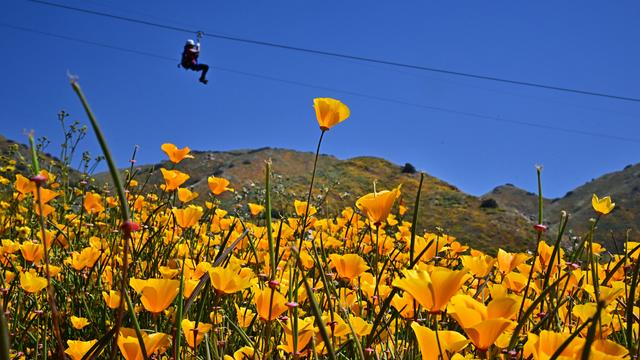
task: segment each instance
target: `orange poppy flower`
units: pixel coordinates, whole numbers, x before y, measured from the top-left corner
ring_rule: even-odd
[[[265,287],[267,288],[256,290],[254,298],[258,315],[262,320],[271,321],[276,319],[289,308],[286,305],[286,298],[276,290]],[[272,297],[272,290],[274,295]]]
[[[64,352],[73,360],[79,360],[83,358],[83,357],[89,350],[98,340],[83,341],[77,340],[67,340],[67,348]]]
[[[226,191],[230,191],[232,192],[235,190],[227,187],[230,183],[228,179],[211,176],[207,179],[208,186],[211,192],[215,195],[219,195]]]
[[[177,146],[171,143],[166,143],[161,146],[162,150],[166,153],[170,160],[172,162],[177,164],[186,158],[193,158],[193,156],[189,154],[190,150],[189,146],[178,150]]]
[[[449,354],[457,353],[467,346],[469,342],[463,335],[455,331],[440,330],[437,337],[436,332],[427,327],[418,325],[416,322],[412,322],[411,326],[416,336],[422,357],[422,360],[436,360],[440,359],[440,349],[442,350],[443,360],[449,360]]]
[[[20,274],[20,285],[22,289],[29,293],[35,293],[39,292],[47,286],[47,282],[46,278],[38,276],[32,269],[32,271],[26,272]]]
[[[395,279],[392,285],[409,293],[415,300],[432,313],[437,313],[443,311],[450,299],[461,287],[466,280],[468,275],[465,271],[461,270],[457,271],[442,267],[435,267],[430,274],[426,271],[422,270],[404,270],[403,273],[405,277],[401,279]]]
[[[132,278],[130,281],[130,286],[133,287],[136,292],[141,293],[141,301],[145,309],[150,312],[156,314],[161,312],[171,305],[171,304],[179,292],[180,281],[169,279],[150,279],[144,280]]]
[[[364,273],[369,268],[363,258],[356,254],[347,254],[343,255],[335,254],[331,254],[329,257],[331,261],[331,266],[335,267],[338,277],[347,279],[351,281]]]
[[[331,98],[314,98],[314,107],[318,123],[322,131],[326,131],[346,119],[350,116],[350,111],[348,107],[339,100]]]
[[[204,338],[205,334],[211,330],[212,326],[211,324],[199,322],[196,329],[196,322],[187,319],[183,319],[181,323],[181,327],[184,334],[185,339],[190,348],[194,348],[201,343]]]
[[[390,191],[386,190],[367,194],[363,196],[356,201],[356,206],[365,213],[371,222],[378,226],[384,221],[386,220],[396,199],[400,196],[400,186]]]
[[[173,208],[172,211],[175,217],[176,222],[180,227],[184,228],[188,228],[193,226],[197,224],[203,214],[203,208],[199,206],[190,205],[186,208],[182,209]]]
[[[138,340],[135,330],[128,328],[122,328],[120,331],[120,335],[117,341],[118,346],[125,360],[141,360],[144,358]],[[146,351],[148,357],[156,352],[162,354],[167,349],[170,344],[170,336],[163,333],[157,333],[149,334],[143,331],[142,336]]]
[[[86,193],[84,198],[83,205],[84,209],[90,214],[94,214],[99,213],[106,209],[102,203],[102,197],[98,194],[91,192]]]
[[[187,181],[190,177],[189,175],[178,170],[169,170],[163,168],[159,169],[161,170],[165,183],[164,191],[172,191],[178,189],[183,183]]]

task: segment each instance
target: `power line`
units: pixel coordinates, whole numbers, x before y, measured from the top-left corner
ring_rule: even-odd
[[[216,66],[211,68],[214,70],[281,83],[343,94],[378,101],[413,107],[425,110],[435,111],[492,121],[547,130],[594,137],[603,138],[634,143],[640,143],[640,139],[587,131],[577,129],[561,127],[499,117],[449,108],[409,102],[402,100],[335,88],[322,86],[314,84],[292,80],[285,79],[228,68]],[[16,30],[85,44],[158,59],[167,61],[178,62],[179,59],[149,52],[141,51],[68,36],[9,24],[0,22],[0,26]]]
[[[278,43],[256,40],[245,38],[214,33],[205,32],[204,36],[231,41],[276,48],[313,54],[365,62],[432,72],[463,77],[497,82],[529,87],[598,97],[635,102],[640,102],[640,98],[591,91],[524,81],[503,78],[444,69],[411,64],[347,54],[314,49],[300,47]],[[180,32],[188,33],[192,34],[197,32],[198,30],[164,24],[107,13],[63,4],[55,3],[43,0],[26,0],[35,3],[83,13],[125,21]]]

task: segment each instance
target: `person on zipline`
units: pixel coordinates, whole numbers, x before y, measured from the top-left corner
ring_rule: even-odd
[[[198,59],[200,52],[200,42],[196,43],[194,40],[190,39],[186,41],[182,55],[181,62],[181,66],[186,69],[194,71],[202,71],[199,81],[206,85],[209,81],[206,79],[206,75],[209,69],[209,65],[198,63]]]

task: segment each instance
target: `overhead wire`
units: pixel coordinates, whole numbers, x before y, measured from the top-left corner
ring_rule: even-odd
[[[367,57],[355,55],[301,47],[279,43],[258,40],[204,31],[204,36],[212,38],[244,43],[288,50],[312,54],[358,61],[411,69],[431,72],[502,83],[583,95],[633,102],[640,102],[640,98],[579,89],[511,79],[499,77],[452,70],[425,66]],[[25,0],[30,2],[77,12],[119,20],[163,29],[192,34],[202,30],[189,29],[184,27],[163,24],[84,8],[42,0]]]
[[[344,94],[361,98],[411,107],[469,117],[523,126],[579,135],[595,137],[634,143],[640,143],[640,139],[616,135],[555,126],[499,117],[478,113],[437,106],[422,104],[391,98],[336,88],[328,87],[310,83],[286,79],[229,68],[216,66],[212,70],[221,71],[234,74],[297,86]],[[20,31],[27,32],[60,39],[134,54],[167,61],[179,62],[178,58],[102,43],[30,28],[0,22],[0,26]]]

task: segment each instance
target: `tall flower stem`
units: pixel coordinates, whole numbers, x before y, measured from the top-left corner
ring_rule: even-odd
[[[121,295],[114,328],[114,338],[110,358],[114,360],[117,349],[117,341],[119,336],[119,332],[124,318],[125,300],[124,291],[125,293],[128,277],[128,261],[129,243],[131,239],[131,233],[137,229],[138,225],[132,221],[124,187],[117,168],[107,144],[106,139],[100,128],[97,120],[86,99],[83,92],[75,78],[71,78],[71,86],[78,96],[89,119],[97,139],[100,145],[107,163],[112,180],[119,199],[122,222],[121,228],[123,232],[123,255],[121,273],[122,276],[120,286]],[[144,341],[140,330],[136,328],[136,333],[141,349],[144,349]],[[137,316],[133,307],[128,307],[129,314],[132,318]],[[144,360],[148,359],[146,352],[143,352]]]
[[[51,284],[50,265],[50,260],[48,252],[48,246],[46,236],[46,227],[44,211],[44,205],[42,201],[41,191],[41,187],[47,180],[39,174],[40,170],[34,142],[33,135],[29,134],[29,139],[32,157],[33,169],[35,175],[32,179],[36,186],[37,203],[39,210],[39,220],[41,231],[44,252],[45,268],[47,284],[46,290],[47,294],[47,298],[52,314],[52,323],[54,335],[56,339],[56,349],[59,358],[64,359],[64,346],[59,325],[59,315],[55,300],[54,290]]]
[[[528,276],[527,282],[523,292],[522,299],[523,299],[519,310],[517,320],[520,321],[526,299],[528,292],[532,279],[536,261],[537,261],[539,247],[542,236],[542,230],[537,230],[537,238],[532,262]],[[540,165],[536,167],[538,186],[538,200],[539,204],[538,215],[538,225],[543,225],[543,197],[542,192],[541,171],[542,169]]]
[[[306,229],[307,222],[309,214],[310,204],[316,174],[318,158],[319,158],[319,153],[324,134],[326,130],[322,130],[317,145],[313,166],[312,174],[309,189],[307,196],[307,201],[304,215],[303,219],[302,228],[300,232],[300,240],[298,246],[299,249],[301,249],[304,236]]]
[[[317,167],[320,149],[324,134],[327,130],[321,130],[321,134],[318,141],[315,154],[312,172],[304,215],[302,219],[302,227],[298,226],[300,229],[299,236],[300,236],[297,249],[301,252],[305,236],[309,213],[310,205]],[[293,313],[292,326],[294,350],[295,348],[297,351],[298,333],[298,311],[297,307],[294,307],[292,313]],[[293,269],[293,284],[297,284],[299,279],[298,274],[300,271],[296,265]],[[293,298],[294,296],[294,303],[298,303],[299,298],[298,291],[294,291]],[[270,196],[267,196],[268,204],[270,207]],[[270,195],[270,190],[267,186],[268,195]],[[270,213],[267,218],[270,219]],[[269,207],[266,211],[270,211]]]

